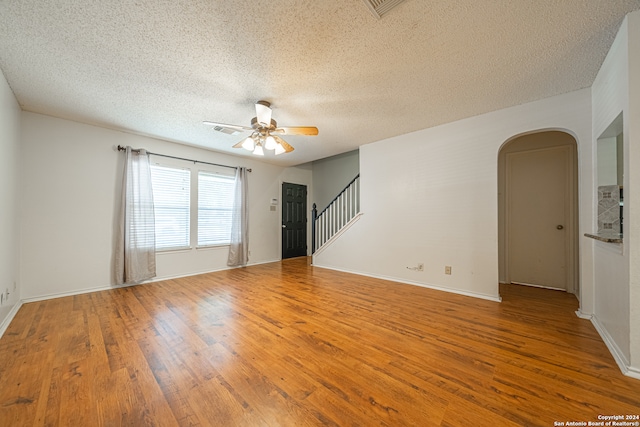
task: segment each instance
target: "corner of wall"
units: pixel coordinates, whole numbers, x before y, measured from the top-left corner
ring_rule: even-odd
[[[625,161],[625,193],[626,216],[630,219],[625,221],[625,237],[629,252],[629,292],[628,299],[630,303],[630,328],[629,332],[630,340],[630,376],[640,379],[640,165],[640,42],[640,10],[627,14],[628,59],[629,93],[628,108],[626,120],[627,126]]]
[[[9,311],[5,317],[0,321],[0,339],[4,335],[10,324],[22,305],[22,301],[16,301],[11,307]]]
[[[0,337],[19,308],[20,304],[19,256],[20,252],[19,215],[20,199],[19,183],[20,169],[20,143],[21,109],[3,73],[0,70],[0,150],[2,154],[0,158],[0,233],[3,237],[0,241],[0,292],[2,296],[0,300]]]

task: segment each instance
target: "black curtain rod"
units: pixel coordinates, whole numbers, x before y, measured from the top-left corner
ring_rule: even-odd
[[[189,161],[189,162],[205,164],[210,165],[222,167],[237,169],[239,167],[219,164],[190,159],[161,154],[151,152],[147,151],[147,154],[152,155],[180,160]],[[126,147],[119,145],[117,147],[118,151],[126,151]],[[132,151],[139,152],[139,149],[132,149]],[[247,169],[248,172],[252,172],[252,169]]]

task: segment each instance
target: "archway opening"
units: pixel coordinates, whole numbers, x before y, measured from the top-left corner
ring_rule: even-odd
[[[517,284],[561,290],[575,294],[579,294],[578,267],[578,169],[576,139],[567,132],[556,130],[546,130],[516,136],[507,141],[500,149],[498,157],[498,213],[499,279],[501,284]]]

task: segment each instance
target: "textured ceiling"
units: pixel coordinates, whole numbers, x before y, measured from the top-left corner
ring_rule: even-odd
[[[0,66],[21,106],[25,110],[242,155],[250,155],[246,150],[230,148],[243,137],[221,134],[202,124],[203,120],[245,125],[255,116],[254,103],[260,99],[272,102],[274,119],[282,126],[318,126],[318,137],[291,136],[285,138],[297,150],[277,157],[269,151],[263,160],[282,165],[295,165],[345,152],[377,140],[591,86],[625,14],[640,7],[640,0],[407,0],[377,20],[362,0],[101,0],[1,0],[0,5]]]

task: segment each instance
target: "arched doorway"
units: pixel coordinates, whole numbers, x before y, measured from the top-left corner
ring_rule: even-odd
[[[578,294],[578,247],[577,243],[578,217],[578,190],[577,143],[573,136],[563,131],[547,130],[517,136],[507,141],[500,150],[498,158],[499,277],[501,283],[513,283],[561,290]]]

